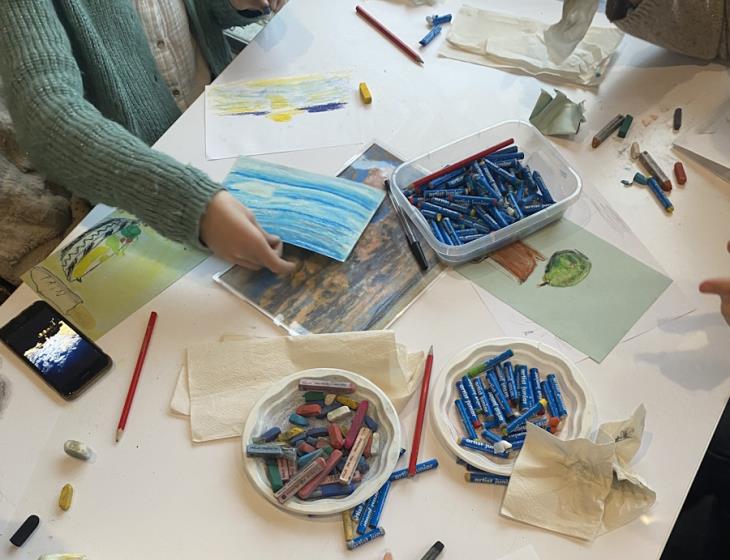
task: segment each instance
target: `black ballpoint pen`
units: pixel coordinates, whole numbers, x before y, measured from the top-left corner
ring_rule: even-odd
[[[406,218],[392,196],[388,182],[386,180],[386,189],[395,213],[401,225],[407,240],[410,249],[415,258],[422,270],[426,271],[430,267],[420,244],[420,243],[413,232]]]

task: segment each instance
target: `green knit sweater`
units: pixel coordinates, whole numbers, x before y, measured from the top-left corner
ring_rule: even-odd
[[[171,239],[199,247],[199,221],[210,199],[221,187],[197,169],[182,164],[150,147],[181,114],[157,69],[139,18],[131,0],[0,0],[0,73],[4,80],[6,97],[21,145],[28,151],[34,164],[48,179],[93,202],[100,202],[129,211]],[[235,10],[228,0],[185,0],[192,30],[213,73],[217,75],[226,67],[231,56],[221,29],[253,22]]]

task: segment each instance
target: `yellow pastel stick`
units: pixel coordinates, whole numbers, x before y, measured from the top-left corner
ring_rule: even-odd
[[[363,103],[368,104],[372,103],[372,97],[369,88],[365,82],[361,82],[359,85],[359,92],[362,99]]]

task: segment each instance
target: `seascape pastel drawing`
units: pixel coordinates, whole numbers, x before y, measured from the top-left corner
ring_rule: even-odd
[[[344,108],[351,98],[350,83],[350,72],[335,72],[289,77],[234,82],[229,84],[218,85],[208,88],[208,102],[215,115],[245,115],[265,117],[275,122],[289,122],[299,114],[328,112]]]
[[[285,246],[284,257],[297,265],[295,272],[289,277],[280,277],[264,270],[256,272],[233,266],[216,280],[258,308],[291,334],[312,333],[344,332],[386,328],[401,313],[438,277],[442,269],[434,252],[424,243],[423,248],[427,259],[432,265],[427,272],[422,271],[411,254],[390,201],[386,199],[380,206],[346,262],[339,262],[294,246]],[[403,161],[377,144],[373,144],[342,171],[338,176],[369,185],[382,192],[389,173]]]
[[[241,156],[223,183],[229,192],[252,211],[260,225],[267,231],[279,236],[286,243],[298,246],[340,261],[345,261],[384,198],[384,191],[344,179],[321,175]]]

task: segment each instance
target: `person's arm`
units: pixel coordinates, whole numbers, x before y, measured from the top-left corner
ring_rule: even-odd
[[[730,28],[730,0],[683,0],[679,1],[657,0],[608,0],[606,10],[607,17],[622,30],[632,35],[676,52],[701,59],[730,58],[730,44],[729,40]]]
[[[105,118],[84,98],[82,78],[65,31],[57,17],[51,0],[0,0],[0,74],[3,78],[8,105],[21,144],[29,153],[34,164],[46,177],[82,197],[129,211],[167,237],[194,246],[200,246],[199,235],[218,256],[243,265],[266,266],[278,272],[290,269],[289,264],[279,258],[280,241],[266,236],[247,215],[248,210],[239,203],[231,203],[229,194],[200,171],[152,149],[117,123]],[[220,222],[228,224],[227,230],[212,226]],[[206,228],[201,233],[201,216],[206,218]]]
[[[55,13],[51,0],[3,0],[0,4],[0,68],[4,81],[8,106],[21,144],[29,153],[34,164],[48,179],[93,202],[100,202],[129,211],[167,237],[198,246],[198,223],[210,199],[221,187],[196,169],[186,166],[152,149],[121,126],[103,116],[84,98],[82,78],[65,31]]]

